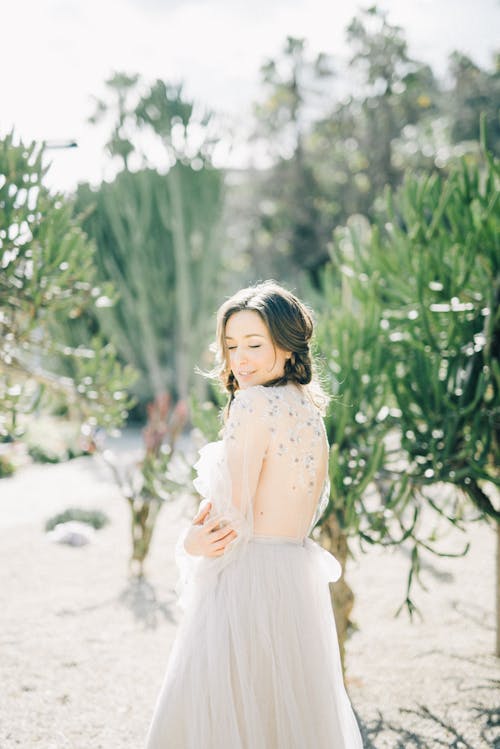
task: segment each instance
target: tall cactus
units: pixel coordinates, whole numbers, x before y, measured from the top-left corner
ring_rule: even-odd
[[[324,270],[322,287],[324,296],[317,328],[316,345],[324,361],[324,381],[334,398],[325,420],[330,446],[330,497],[326,512],[321,521],[320,541],[342,562],[342,577],[331,589],[343,665],[345,643],[354,596],[344,577],[350,538],[356,536],[369,543],[389,542],[389,521],[398,515],[401,490],[394,492],[390,499],[380,496],[377,483],[381,479],[384,467],[390,458],[384,439],[390,426],[390,395],[387,379],[384,375],[383,339],[380,328],[381,310],[372,284],[365,288],[363,296],[357,297],[353,282],[339,285],[335,267],[333,263]]]
[[[462,162],[444,179],[434,175],[418,179],[409,175],[398,192],[388,194],[388,208],[378,224],[364,240],[355,232],[345,234],[343,246],[350,246],[350,256],[344,253],[338,266],[347,271],[354,287],[365,287],[365,294],[357,293],[361,315],[366,315],[374,289],[378,302],[380,331],[377,346],[367,352],[372,359],[372,374],[390,383],[390,400],[396,409],[394,423],[400,433],[400,466],[393,465],[380,485],[388,493],[400,493],[402,506],[417,516],[424,505],[463,529],[468,513],[462,498],[467,497],[485,520],[498,524],[500,520],[498,497],[500,454],[500,175],[498,162],[486,155],[481,165]],[[410,585],[419,568],[419,547],[434,548],[415,536],[410,526],[408,535],[414,542],[407,600],[411,610]],[[432,494],[427,489],[437,483],[449,485],[460,492]],[[500,655],[500,622],[497,648]]]
[[[499,460],[500,424],[500,175],[498,162],[486,158],[483,169],[463,163],[445,180],[435,176],[422,180],[408,179],[402,189],[389,203],[385,232],[373,234],[369,254],[370,269],[376,269],[383,312],[389,379],[401,412],[402,446],[410,460],[411,481],[421,489],[440,480],[455,485],[472,501],[483,515],[500,521],[495,492],[487,488],[500,485]]]
[[[84,226],[96,242],[100,275],[106,279],[112,279],[120,296],[117,306],[99,313],[99,322],[114,342],[124,359],[133,364],[142,374],[135,391],[143,404],[166,389],[172,390],[177,398],[187,399],[190,388],[203,389],[204,383],[194,373],[213,326],[210,316],[214,309],[221,273],[220,219],[223,199],[223,173],[212,166],[207,143],[202,143],[193,148],[187,139],[183,145],[178,130],[184,128],[185,134],[194,126],[194,106],[183,99],[181,89],[157,81],[139,103],[134,114],[137,129],[148,130],[160,143],[169,166],[166,175],[151,168],[132,173],[124,169],[111,184],[102,184],[96,193],[87,186],[79,187],[77,208],[85,214]],[[208,125],[199,123],[201,131]]]
[[[409,180],[395,201],[389,205],[389,230],[383,242],[377,239],[372,243],[373,260],[386,284],[384,290],[386,309],[388,358],[394,364],[388,369],[393,391],[402,413],[400,422],[404,449],[410,462],[410,479],[417,493],[453,522],[457,521],[455,504],[429,497],[426,488],[437,481],[451,484],[473,503],[482,517],[496,524],[500,554],[500,363],[500,164],[486,155],[483,166],[469,166],[465,161],[444,181],[434,177],[420,182]],[[496,652],[500,657],[500,570],[497,582],[497,635]],[[397,290],[396,279],[407,278],[404,296]]]

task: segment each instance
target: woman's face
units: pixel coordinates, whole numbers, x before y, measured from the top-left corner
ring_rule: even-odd
[[[291,352],[280,349],[273,343],[268,328],[259,314],[252,310],[242,310],[231,315],[226,324],[225,331],[225,338],[230,367],[241,389],[247,388],[254,385],[261,385],[283,376],[285,363]]]

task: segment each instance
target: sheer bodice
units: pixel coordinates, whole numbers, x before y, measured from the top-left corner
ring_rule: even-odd
[[[328,497],[328,443],[321,415],[305,388],[290,383],[284,386],[255,386],[238,391],[230,409],[220,442],[211,443],[200,450],[200,459],[195,467],[199,475],[194,483],[201,495],[211,501],[213,506],[212,516],[220,516],[222,521],[229,522],[238,528],[239,538],[235,543],[253,536],[282,536],[300,539],[308,535],[324,510]]]
[[[256,386],[238,392],[232,404],[223,435],[231,480],[233,503],[240,507],[253,528],[254,535],[276,535],[301,538],[308,534],[314,521],[327,478],[328,446],[321,415],[305,389],[293,384],[272,387]]]

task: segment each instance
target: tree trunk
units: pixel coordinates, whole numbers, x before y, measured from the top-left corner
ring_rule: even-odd
[[[496,612],[497,616],[496,627],[496,656],[500,658],[500,523],[497,523],[497,560],[496,583]]]
[[[130,562],[130,571],[134,577],[142,578],[144,575],[144,563],[145,559],[148,554],[153,533],[157,517],[161,507],[161,502],[152,497],[144,498],[138,497],[136,498],[128,498],[131,511],[131,520],[132,552]]]
[[[343,673],[345,674],[345,645],[349,623],[354,601],[354,595],[352,590],[346,582],[344,576],[348,552],[347,536],[341,528],[336,516],[332,513],[322,526],[320,540],[323,546],[334,555],[341,565],[342,569],[342,574],[339,580],[334,583],[330,583],[330,592],[336,625]]]
[[[176,383],[178,399],[187,402],[191,378],[191,323],[191,312],[193,301],[193,295],[190,280],[189,266],[190,262],[188,241],[184,217],[184,204],[185,196],[183,190],[182,175],[179,171],[179,166],[175,165],[170,171],[167,183],[170,195],[172,215],[171,220],[175,266],[176,336]]]

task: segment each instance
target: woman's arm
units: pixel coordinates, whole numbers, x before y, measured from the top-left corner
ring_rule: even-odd
[[[200,556],[215,557],[223,555],[228,544],[235,539],[237,535],[236,531],[228,525],[220,528],[220,519],[207,520],[211,509],[211,502],[206,502],[201,505],[197,514],[193,519],[192,524],[187,533],[184,540],[184,548],[187,553],[193,556]]]
[[[215,503],[217,509],[216,518],[210,519],[209,515],[213,505],[207,500],[200,505],[200,509],[186,532],[182,543],[185,550],[189,555],[215,557],[222,556],[230,544],[239,536],[241,540],[252,534],[253,521],[252,506],[270,436],[269,421],[266,408],[268,404],[265,395],[256,387],[243,392],[239,392],[232,404],[224,430],[224,434],[222,442],[224,451],[224,463],[227,468],[227,481],[225,477],[225,471],[221,469],[221,474],[224,478],[216,488],[216,492],[222,494]],[[194,485],[202,493],[206,487]]]

